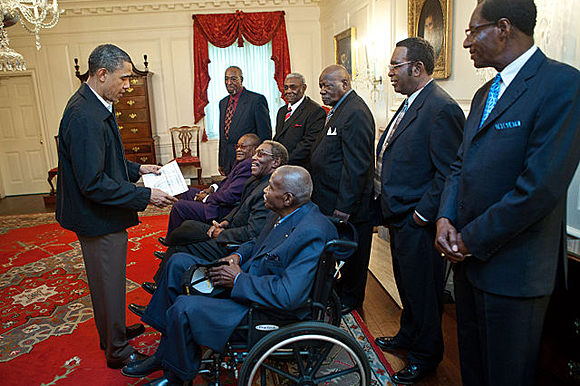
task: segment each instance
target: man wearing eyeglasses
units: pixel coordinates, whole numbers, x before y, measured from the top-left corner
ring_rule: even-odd
[[[226,216],[210,225],[200,221],[188,220],[168,235],[167,240],[169,247],[162,257],[158,270],[154,277],[156,283],[166,263],[175,252],[185,252],[201,257],[210,261],[216,260],[229,254],[228,244],[241,244],[257,236],[263,228],[269,211],[264,205],[263,191],[268,184],[269,176],[280,166],[288,163],[288,153],[283,145],[274,141],[268,140],[260,144],[252,157],[251,170],[252,175],[247,181],[244,187],[240,203]],[[127,307],[137,315],[141,315],[145,307],[137,304],[132,303]],[[155,291],[157,285],[152,282],[144,282],[142,285],[145,290],[151,293]]]
[[[394,275],[403,307],[398,334],[393,337],[380,337],[376,339],[377,345],[385,350],[408,349],[408,365],[391,377],[396,383],[405,384],[415,383],[437,367],[443,356],[443,340],[441,321],[443,309],[444,261],[434,248],[435,234],[435,222],[445,179],[456,156],[461,140],[465,116],[458,104],[432,78],[435,58],[433,46],[426,40],[418,36],[398,42],[392,56],[388,74],[395,91],[407,97],[402,104],[379,140],[375,170],[373,202],[379,225],[388,225]]]
[[[268,106],[266,99],[263,95],[248,90],[243,87],[243,77],[242,70],[236,66],[231,66],[226,69],[224,77],[225,85],[229,95],[219,102],[220,117],[219,122],[219,148],[218,165],[221,175],[228,175],[231,170],[236,159],[235,145],[241,136],[248,133],[256,134],[262,141],[272,139],[272,132]]]
[[[499,71],[496,76],[475,93],[464,131],[464,139],[443,193],[438,217],[436,246],[441,254],[456,264],[454,276],[457,312],[458,337],[463,385],[533,385],[543,323],[550,296],[556,285],[564,283],[566,268],[566,192],[580,158],[580,73],[572,67],[549,59],[535,46],[533,37],[537,11],[533,0],[488,0],[479,2],[472,15],[464,44],[477,68],[492,67]]]
[[[247,180],[251,175],[251,159],[257,146],[260,144],[260,139],[254,134],[246,134],[239,139],[236,145],[236,162],[227,177],[219,183],[202,190],[193,187],[179,197],[179,201],[174,204],[169,215],[168,228],[167,234],[169,234],[186,220],[195,220],[207,223],[223,217],[229,213],[240,199],[244,185]]]

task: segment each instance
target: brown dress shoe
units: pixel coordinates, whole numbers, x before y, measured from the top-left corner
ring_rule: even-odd
[[[148,358],[148,356],[140,353],[138,352],[134,352],[134,353],[123,359],[119,359],[107,360],[107,365],[109,368],[116,369],[120,369],[129,364],[138,361],[144,360],[144,359]]]

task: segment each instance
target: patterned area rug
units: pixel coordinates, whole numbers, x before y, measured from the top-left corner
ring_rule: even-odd
[[[74,234],[61,228],[55,222],[53,214],[0,217],[0,372],[3,376],[3,384],[16,385],[141,385],[161,374],[152,374],[149,378],[133,379],[122,376],[119,371],[107,369],[103,353],[98,346],[98,339],[94,325],[88,286],[79,244]],[[139,287],[139,283],[150,280],[157,267],[158,261],[152,255],[153,251],[163,249],[156,238],[165,234],[167,223],[167,211],[149,210],[141,214],[141,224],[129,230],[129,246],[127,276],[127,303],[147,304],[149,295]],[[358,314],[354,313],[344,317],[341,327],[353,335],[367,353],[373,374],[373,385],[390,385],[388,373],[393,371],[380,350],[375,345],[372,337]],[[148,326],[146,332],[131,342],[136,349],[145,354],[154,353],[160,335]],[[128,311],[127,324],[137,323],[139,319]],[[235,385],[235,380],[224,379],[224,383]],[[203,378],[197,377],[195,384],[204,384]]]

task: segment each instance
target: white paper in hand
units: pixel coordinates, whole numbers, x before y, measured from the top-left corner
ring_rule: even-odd
[[[144,184],[146,187],[159,189],[173,196],[186,192],[188,187],[176,161],[172,161],[165,165],[159,170],[161,174],[157,175],[152,173],[142,175]]]

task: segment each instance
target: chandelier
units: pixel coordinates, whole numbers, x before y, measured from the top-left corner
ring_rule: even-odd
[[[19,20],[25,30],[35,35],[37,51],[41,48],[39,33],[41,29],[54,27],[57,23],[60,15],[63,11],[58,9],[57,0],[52,0],[52,4],[48,4],[47,0],[0,0],[0,71],[26,70],[26,65],[23,56],[9,47],[9,40],[5,28],[14,24]]]

